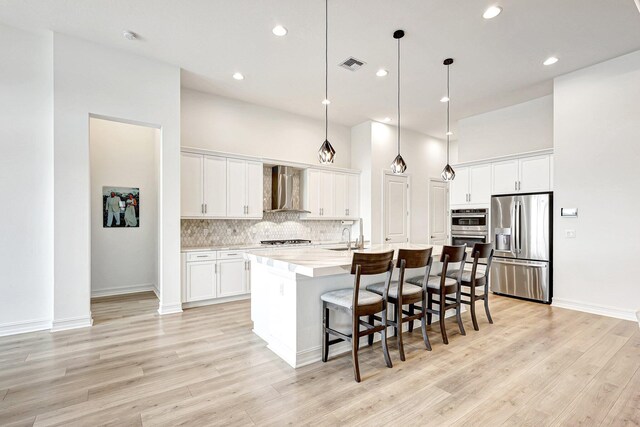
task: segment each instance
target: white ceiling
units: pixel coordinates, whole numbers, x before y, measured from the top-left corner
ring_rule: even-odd
[[[329,0],[330,18],[330,120],[351,126],[368,119],[396,118],[396,45],[391,33],[398,28],[407,31],[402,46],[402,125],[441,138],[445,131],[445,104],[438,101],[445,92],[446,75],[442,60],[448,56],[456,59],[451,69],[452,120],[551,94],[553,77],[636,50],[640,49],[640,16],[633,0]],[[324,25],[324,0],[0,0],[0,21],[22,28],[49,29],[161,60],[184,68],[183,86],[323,119]],[[368,63],[354,73],[336,65],[351,55]],[[503,14],[492,20],[484,20],[481,16],[486,6],[498,3],[504,8]],[[290,34],[280,39],[270,32],[277,23],[288,28]],[[127,41],[122,36],[122,30],[132,30],[141,36],[139,41]],[[542,66],[542,61],[553,54],[561,60],[551,67]],[[389,77],[377,78],[374,72],[380,67],[390,69]],[[244,81],[232,80],[231,75],[238,70],[246,76]]]

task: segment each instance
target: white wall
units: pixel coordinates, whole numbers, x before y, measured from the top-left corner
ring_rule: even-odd
[[[161,294],[160,313],[180,311],[180,211],[179,207],[180,181],[179,165],[180,135],[180,73],[179,68],[59,34],[54,35],[54,194],[59,195],[54,201],[54,329],[63,329],[90,325],[90,219],[89,118],[90,114],[161,126],[162,134],[160,196],[159,284]],[[74,194],[72,222],[70,216],[68,199],[60,195]]]
[[[635,226],[640,212],[640,64],[640,51],[557,78],[554,84],[554,171],[555,177],[554,304],[574,308],[632,319],[634,310],[640,309],[640,288],[636,265],[640,250],[640,233]],[[559,215],[561,207],[577,207],[580,216],[576,219],[564,219]],[[563,236],[566,229],[576,229],[576,239],[568,239]]]
[[[396,127],[371,121],[354,127],[352,145],[353,167],[363,170],[361,185],[362,198],[361,209],[368,209],[371,213],[370,218],[365,220],[365,235],[374,243],[381,243],[383,239],[383,219],[382,204],[384,171],[390,170],[390,165],[397,154],[397,140]],[[401,138],[401,152],[407,164],[407,173],[410,177],[410,208],[411,214],[409,240],[414,243],[427,243],[429,238],[428,203],[429,178],[439,178],[440,173],[446,162],[445,142],[410,130],[402,129]],[[370,152],[366,152],[366,138],[370,140]]]
[[[157,195],[158,173],[156,151],[157,136],[161,132],[154,128],[92,118],[90,122],[91,191],[91,296],[114,295],[155,289],[157,285],[158,200]],[[102,192],[102,186],[119,187],[136,187],[140,189],[140,209],[139,228],[103,228],[104,206]]]
[[[186,89],[182,89],[181,110],[181,145],[232,153],[249,155],[312,164],[318,164],[317,152],[324,140],[325,134],[324,121],[240,101]],[[336,151],[335,166],[346,168],[350,167],[350,127],[329,123],[329,140]]]
[[[457,124],[458,134],[456,152],[457,162],[464,162],[478,160],[551,148],[553,147],[553,95],[543,97],[497,110],[459,120]]]
[[[0,51],[2,55],[2,65],[0,69],[0,190],[4,201],[0,223],[0,335],[48,328],[51,323],[53,278],[53,151],[52,94],[53,81],[52,66],[52,38],[0,25]]]

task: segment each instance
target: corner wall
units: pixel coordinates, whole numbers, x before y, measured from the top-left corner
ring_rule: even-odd
[[[556,78],[554,84],[554,180],[555,184],[554,291],[554,305],[634,320],[634,311],[640,309],[640,289],[636,265],[640,247],[640,233],[636,226],[640,204],[640,70],[640,50],[630,54]],[[580,215],[575,219],[562,218],[559,211],[563,207],[577,207]],[[564,238],[564,232],[568,228],[576,231],[576,239]]]
[[[180,184],[180,73],[179,68],[60,34],[54,34],[54,193],[57,197],[54,201],[54,294],[53,329],[58,330],[91,325],[90,302],[90,227],[89,114],[159,126],[162,133],[162,147],[160,155],[160,197],[159,284],[161,294],[160,313],[181,311],[180,292]],[[73,201],[74,210],[70,213],[68,199],[62,195],[74,194]]]
[[[53,73],[52,66],[53,44],[51,35],[46,36],[0,25],[0,51],[3,55],[0,71],[0,190],[5,204],[0,222],[0,336],[49,328],[51,324],[53,296],[53,157]]]

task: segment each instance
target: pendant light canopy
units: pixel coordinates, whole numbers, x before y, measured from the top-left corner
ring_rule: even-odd
[[[392,36],[397,40],[398,57],[397,78],[398,79],[397,96],[398,107],[397,114],[397,145],[398,153],[396,157],[393,161],[391,165],[391,169],[394,174],[401,174],[405,172],[407,168],[406,164],[400,153],[400,134],[401,130],[400,113],[400,39],[404,37],[405,34],[403,30],[396,30]]]
[[[333,163],[336,152],[328,140],[328,108],[329,104],[328,91],[328,0],[325,0],[325,97],[323,101],[325,109],[325,139],[318,152],[319,162],[322,164],[329,164]]]
[[[441,174],[441,178],[445,181],[453,181],[455,178],[455,172],[449,163],[450,147],[450,134],[451,136],[450,127],[450,82],[449,67],[455,61],[451,58],[446,58],[443,63],[447,68],[447,131],[446,135],[447,143],[447,163]]]

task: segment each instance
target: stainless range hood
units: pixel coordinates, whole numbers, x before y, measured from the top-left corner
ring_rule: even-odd
[[[272,169],[272,205],[270,210],[266,210],[265,212],[286,212],[309,213],[311,212],[299,208],[299,206],[294,206],[294,176],[298,170],[292,167],[284,166],[274,166]]]

